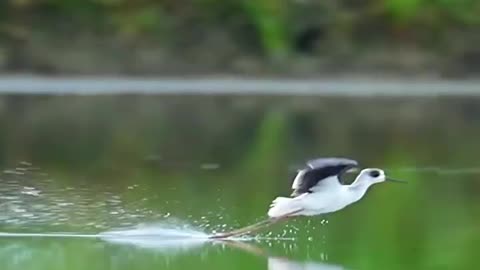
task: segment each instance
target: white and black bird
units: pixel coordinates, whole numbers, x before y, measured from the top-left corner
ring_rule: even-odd
[[[277,197],[273,202],[268,212],[269,218],[279,218],[298,215],[309,216],[317,215],[334,212],[340,210],[362,198],[370,187],[374,184],[388,181],[403,182],[403,181],[387,178],[383,170],[376,168],[368,168],[361,170],[352,184],[347,185],[341,183],[341,176],[349,170],[358,169],[359,166],[357,161],[344,158],[321,158],[309,161],[303,169],[299,170],[293,181],[292,187],[293,191],[291,197]]]
[[[353,203],[361,199],[372,185],[386,181],[399,182],[404,182],[404,181],[388,178],[383,170],[376,168],[367,168],[360,171],[353,183],[349,184],[343,184],[340,180],[342,175],[351,170],[357,170],[359,166],[358,162],[352,159],[340,158],[319,158],[307,162],[305,167],[297,172],[292,184],[293,192],[290,197],[277,197],[270,206],[268,213],[269,219],[253,225],[237,230],[231,232],[213,236],[213,238],[222,238],[232,236],[236,236],[258,230],[266,225],[290,218],[296,216],[311,216],[324,214],[338,211]]]

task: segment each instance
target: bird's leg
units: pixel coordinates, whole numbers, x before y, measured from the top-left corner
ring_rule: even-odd
[[[298,210],[279,217],[274,218],[270,218],[259,222],[239,229],[224,233],[217,234],[209,237],[211,239],[217,239],[226,238],[234,236],[238,237],[239,236],[249,233],[255,232],[260,230],[266,227],[286,220],[291,217],[292,217],[292,215],[297,213],[303,210],[302,208],[302,210]]]
[[[248,226],[235,230],[229,232],[216,234],[208,238],[215,239],[226,238],[234,236],[239,236],[248,233],[252,231],[256,231],[261,228],[272,223],[272,219],[267,219]]]

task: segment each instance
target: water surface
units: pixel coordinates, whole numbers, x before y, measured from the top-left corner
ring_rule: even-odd
[[[255,96],[135,95],[103,96],[5,95],[0,97],[0,164],[2,169],[0,187],[0,269],[191,269],[475,269],[476,246],[480,241],[480,164],[478,160],[480,131],[480,99],[473,97],[395,97]],[[235,242],[207,241],[204,235],[240,227],[263,219],[270,202],[276,196],[289,194],[290,179],[304,160],[318,156],[344,156],[358,159],[362,165],[385,168],[392,177],[409,180],[409,185],[381,184],[373,187],[362,201],[340,212],[321,217],[302,218],[274,227],[250,238]]]

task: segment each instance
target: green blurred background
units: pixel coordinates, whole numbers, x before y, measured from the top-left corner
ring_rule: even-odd
[[[196,0],[184,1],[162,0],[5,0],[0,3],[0,70],[17,72],[26,71],[49,74],[85,74],[174,75],[197,74],[236,73],[252,75],[274,75],[309,76],[375,72],[393,75],[461,77],[479,76],[480,68],[480,53],[479,49],[480,3],[476,0],[302,0]]]

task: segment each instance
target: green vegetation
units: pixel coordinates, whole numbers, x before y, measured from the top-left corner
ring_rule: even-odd
[[[475,0],[370,0],[357,4],[353,1],[317,1],[256,0],[199,0],[184,2],[168,0],[157,1],[149,0],[136,1],[116,0],[46,0],[42,1],[22,0],[9,0],[0,2],[0,26],[4,29],[22,29],[31,33],[40,30],[55,31],[64,27],[69,31],[74,31],[78,34],[87,31],[107,33],[112,36],[123,35],[164,40],[182,40],[182,37],[196,36],[196,32],[204,33],[210,30],[221,29],[238,40],[245,40],[249,44],[254,44],[272,58],[283,57],[292,52],[299,35],[309,27],[320,28],[330,36],[346,35],[351,37],[350,41],[354,43],[359,25],[363,29],[368,29],[369,34],[379,34],[385,41],[390,38],[385,29],[396,33],[400,27],[402,32],[414,32],[426,35],[433,32],[436,36],[449,33],[455,29],[474,29],[480,25],[480,2]],[[425,38],[417,37],[420,41]]]
[[[429,0],[385,0],[385,12],[391,15],[393,22],[410,27],[420,26],[432,28],[446,28],[453,25],[467,25],[474,26],[480,24],[480,3],[475,0],[464,0],[460,1],[446,0],[437,0],[433,1]]]

